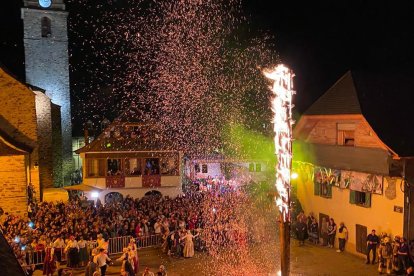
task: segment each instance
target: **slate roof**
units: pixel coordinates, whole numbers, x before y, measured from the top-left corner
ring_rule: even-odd
[[[309,108],[303,115],[327,115],[350,114],[362,114],[360,104],[358,98],[357,91],[355,87],[352,75],[350,71],[348,71],[325,93],[313,104]]]
[[[161,141],[160,137],[156,134],[159,129],[157,127],[157,123],[145,114],[132,103],[131,107],[122,112],[110,125],[89,144],[75,151],[76,153],[99,152],[140,151],[167,151],[172,150],[167,141]],[[147,139],[140,137],[133,138],[129,136],[111,137],[106,137],[104,133],[113,129],[121,128],[126,125],[134,125],[141,126],[143,131],[146,133]]]
[[[2,138],[9,143],[23,151],[29,153],[31,153],[34,148],[36,147],[36,143],[32,140],[26,136],[9,123],[4,117],[0,115],[0,137]],[[10,150],[10,148],[6,150],[6,149],[7,148],[3,147],[1,148],[5,151],[3,152],[9,152]],[[12,151],[9,153],[13,153],[13,151]]]
[[[408,75],[393,73],[372,73],[348,71],[323,95],[303,114],[306,115],[329,115],[352,114],[362,114],[379,137],[386,145],[402,157],[414,156],[414,126],[410,121],[414,117],[411,111],[414,104],[414,78]]]
[[[1,231],[0,232],[0,258],[1,256],[0,267],[1,275],[25,276],[26,275],[15,256],[11,248],[6,240],[3,235]]]

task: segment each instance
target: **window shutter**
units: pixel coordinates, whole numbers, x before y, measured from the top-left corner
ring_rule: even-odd
[[[364,206],[368,208],[369,207],[371,207],[371,193],[365,193],[365,202]]]
[[[320,183],[316,181],[314,181],[314,195],[320,195]]]
[[[350,190],[350,199],[349,200],[350,204],[355,204],[355,192],[356,191]]]
[[[332,198],[332,185],[331,184],[327,184],[327,197]]]

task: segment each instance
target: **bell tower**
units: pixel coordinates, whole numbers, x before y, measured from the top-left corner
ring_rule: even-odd
[[[56,157],[60,155],[61,165],[60,173],[64,176],[54,185],[60,185],[64,183],[69,183],[73,166],[72,155],[72,138],[71,109],[69,76],[67,21],[68,13],[65,9],[65,5],[63,0],[24,0],[24,6],[21,14],[24,27],[24,42],[26,82],[30,84],[46,90],[46,94],[54,104],[61,106],[60,120],[61,130],[61,147],[58,148],[54,146],[54,153]],[[60,159],[54,157],[54,161]]]

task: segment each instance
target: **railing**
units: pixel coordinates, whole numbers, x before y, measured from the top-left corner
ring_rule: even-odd
[[[114,255],[123,253],[123,249],[127,247],[131,239],[131,236],[121,236],[123,237],[108,238],[108,255]],[[136,239],[137,248],[148,248],[161,245],[162,241],[162,234],[154,234],[156,235],[143,236]],[[44,264],[45,252],[43,249],[42,251],[26,251],[25,258],[26,266],[36,266]],[[93,249],[98,247],[98,243],[96,241],[92,241],[87,244],[89,254]],[[62,251],[62,262],[67,262],[67,255]]]
[[[140,237],[136,239],[137,247],[140,248],[146,248],[161,245],[162,243],[162,235],[160,234],[155,234],[153,235]]]
[[[123,252],[123,248],[127,247],[131,239],[131,236],[124,236],[120,237],[117,237],[108,239],[108,255],[119,254]]]

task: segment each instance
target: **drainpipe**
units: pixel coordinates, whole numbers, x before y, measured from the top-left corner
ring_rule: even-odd
[[[407,238],[409,241],[410,237],[411,239],[410,234],[411,216],[410,200],[411,198],[411,189],[409,184],[406,180],[406,159],[403,159],[402,181],[403,182],[404,198],[405,202],[404,211],[404,231],[403,236]]]

